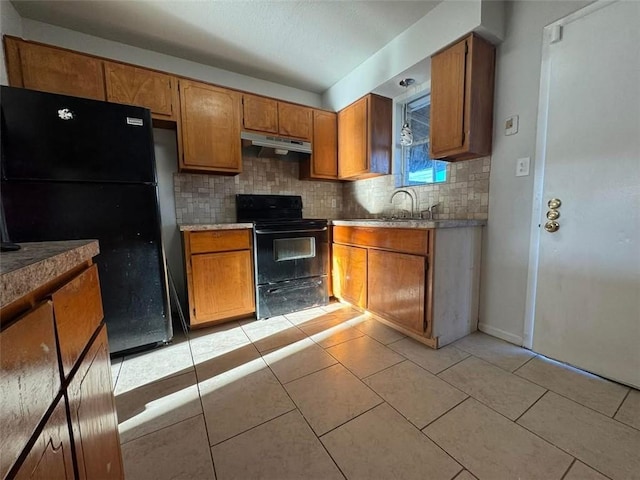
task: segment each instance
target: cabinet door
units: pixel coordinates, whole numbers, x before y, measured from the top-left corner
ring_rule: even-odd
[[[67,388],[71,423],[80,479],[120,479],[124,478],[118,430],[118,425],[112,388],[110,361],[106,330],[104,324],[71,380]]]
[[[313,115],[313,151],[311,161],[311,174],[312,178],[332,179],[338,179],[337,139],[337,115],[332,112],[314,110]]]
[[[64,397],[61,397],[57,405],[45,425],[41,433],[28,453],[24,461],[15,475],[16,480],[27,480],[74,479],[73,463],[66,410]]]
[[[99,100],[105,100],[105,92],[102,61],[99,59],[65,50],[25,42],[17,41],[22,75],[22,85],[15,85],[30,89]],[[13,64],[9,68],[14,69]]]
[[[63,373],[65,377],[69,375],[84,349],[99,326],[103,318],[102,300],[98,278],[97,266],[93,265],[52,295],[53,300]]]
[[[138,106],[149,108],[154,116],[161,118],[174,119],[178,114],[177,95],[177,83],[175,77],[162,73],[123,64],[110,62],[104,62],[107,100],[111,102]]]
[[[368,110],[368,97],[365,97],[350,105],[338,113],[338,155],[339,177],[344,178],[354,177],[369,171],[368,150],[368,138],[367,134],[368,130],[367,120]]]
[[[278,134],[278,101],[268,98],[245,94],[243,97],[243,125],[245,129]]]
[[[425,331],[425,300],[426,258],[419,256],[385,251],[369,250],[368,255],[368,309],[384,318],[394,322],[403,327],[420,334]]]
[[[464,114],[467,40],[466,39],[431,57],[431,99],[430,116],[432,120],[430,126],[430,140],[431,156],[437,159],[441,152],[462,147],[464,140]]]
[[[242,169],[241,146],[240,134],[241,130],[241,94],[233,91],[204,84],[180,79],[181,120],[183,155],[181,163],[181,168],[189,170],[196,170],[231,174],[240,173]]]
[[[312,108],[304,107],[283,102],[278,102],[278,130],[280,135],[298,138],[310,141],[312,140]]]
[[[252,268],[252,258],[250,249],[219,253],[191,255],[192,282],[194,309],[192,318],[198,323],[207,322],[250,314],[255,311],[254,282]]]
[[[46,302],[30,311],[0,332],[0,397],[1,401],[0,416],[0,478],[4,478],[59,392],[61,382],[58,363],[52,302]]]
[[[332,270],[333,292],[335,296],[361,308],[367,308],[367,249],[337,244],[333,244],[332,260],[333,266]]]

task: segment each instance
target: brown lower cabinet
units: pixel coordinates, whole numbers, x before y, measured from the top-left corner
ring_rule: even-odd
[[[0,477],[24,479],[120,479],[124,476],[112,382],[106,326],[103,321],[102,308],[97,268],[90,261],[72,267],[51,281],[0,310],[3,328],[0,334],[1,364],[0,391],[2,402],[0,413]]]
[[[401,332],[434,348],[443,346],[477,329],[481,227],[427,229],[372,227],[334,225],[333,230],[332,260],[333,268],[333,293],[335,297],[375,314],[378,319]]]
[[[361,308],[366,308],[367,304],[367,250],[364,248],[334,243],[332,247],[332,284],[334,296],[345,300],[352,304]]]
[[[190,316],[190,326],[194,327],[221,322],[250,315],[255,311],[255,295],[253,271],[253,262],[250,229],[234,229],[232,230],[188,231],[183,232]]]

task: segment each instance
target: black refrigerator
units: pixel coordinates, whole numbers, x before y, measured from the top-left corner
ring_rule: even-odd
[[[12,242],[50,241],[80,239],[99,239],[100,253],[95,259],[98,268],[111,354],[170,341],[172,336],[165,257],[162,242],[151,116],[149,109],[2,86],[0,93],[1,117],[1,193],[8,233]]]

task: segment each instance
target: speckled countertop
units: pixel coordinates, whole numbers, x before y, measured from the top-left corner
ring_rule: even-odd
[[[52,280],[79,264],[96,256],[99,252],[99,245],[97,240],[75,240],[69,241],[23,243],[20,250],[11,252],[1,252],[0,257],[0,308],[5,306]]]
[[[194,231],[217,230],[244,229],[253,229],[253,223],[221,223],[219,224],[184,224],[179,226],[180,231]]]
[[[406,228],[455,228],[466,227],[483,226],[487,224],[487,220],[467,220],[463,219],[457,220],[448,220],[394,219],[378,219],[375,218],[371,219],[331,220],[332,225],[369,227]]]

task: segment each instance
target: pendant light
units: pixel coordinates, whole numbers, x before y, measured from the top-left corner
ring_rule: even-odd
[[[404,122],[401,129],[400,136],[400,142],[402,146],[410,146],[413,142],[413,134],[408,119],[408,115],[407,100],[405,97],[405,100],[403,112]],[[408,89],[409,86],[415,83],[415,80],[412,78],[402,79],[399,83],[399,85]]]

